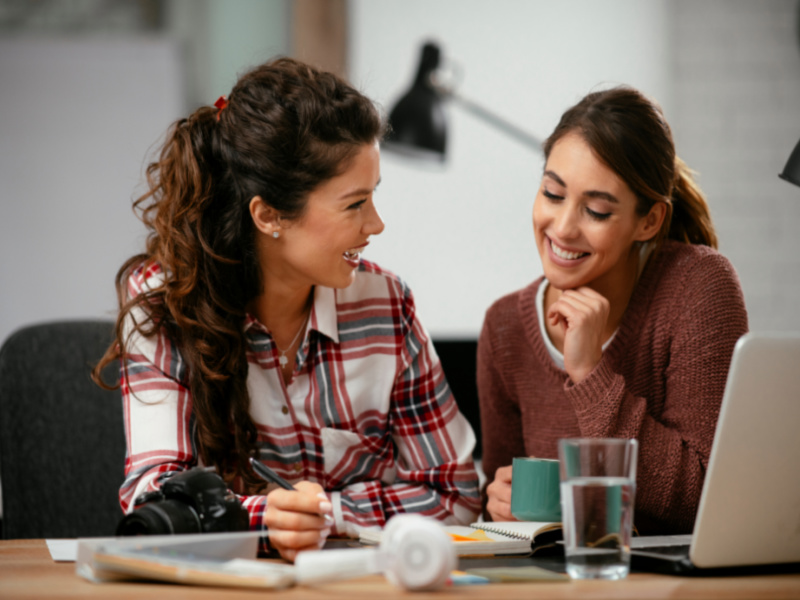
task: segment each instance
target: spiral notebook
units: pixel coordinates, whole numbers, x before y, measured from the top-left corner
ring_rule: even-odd
[[[525,522],[477,522],[467,526],[448,525],[443,527],[453,540],[458,556],[483,556],[529,554],[546,546],[553,546],[557,540],[561,538],[561,523]],[[367,529],[360,532],[359,541],[364,544],[380,544],[382,530]]]
[[[473,522],[470,527],[477,530],[482,530],[488,533],[502,535],[509,538],[523,540],[530,544],[531,551],[535,552],[550,547],[555,546],[556,542],[562,539],[562,526],[560,522],[545,522],[517,521],[495,522]]]

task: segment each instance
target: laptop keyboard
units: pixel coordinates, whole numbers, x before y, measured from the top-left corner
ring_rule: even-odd
[[[655,554],[670,557],[681,557],[688,556],[689,550],[689,545],[671,545],[667,546],[659,546],[636,549],[631,549],[640,554],[642,553]]]

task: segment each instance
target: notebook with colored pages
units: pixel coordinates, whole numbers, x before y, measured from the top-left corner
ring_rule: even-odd
[[[538,542],[540,535],[545,535],[543,530],[541,534],[537,531],[545,526],[554,525],[558,528],[556,532],[560,539],[560,528],[558,524],[534,523],[526,523],[526,527],[515,528],[509,527],[491,527],[487,525],[518,525],[515,523],[474,523],[469,526],[459,526],[451,525],[443,526],[444,530],[450,535],[459,556],[480,556],[532,554],[535,537]],[[382,530],[367,529],[360,532],[359,541],[364,544],[379,544],[382,536]]]
[[[95,572],[100,574],[107,580],[143,579],[191,585],[222,587],[236,587],[256,589],[281,589],[295,585],[294,566],[255,559],[236,558],[228,560],[197,556],[192,554],[159,550],[152,548],[120,547],[112,545],[99,547],[94,551],[93,564]]]
[[[639,570],[695,575],[782,569],[800,570],[800,478],[797,473],[800,462],[800,332],[766,333],[750,332],[739,339],[735,347],[724,393],[697,515],[688,546],[653,547],[645,537],[635,538],[631,549],[632,568]]]
[[[110,538],[84,538],[77,540],[76,573],[85,579],[98,583],[143,579],[195,585],[274,589],[285,588],[294,585],[294,566],[256,560],[259,540],[264,535],[263,531],[215,533],[138,536]]]
[[[498,522],[487,521],[471,523],[471,528],[516,539],[521,539],[530,544],[533,553],[555,546],[558,541],[562,539],[562,525],[558,522],[504,521],[506,522]]]

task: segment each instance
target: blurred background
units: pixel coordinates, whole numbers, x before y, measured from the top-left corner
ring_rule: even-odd
[[[143,247],[145,232],[131,211],[131,202],[142,190],[143,171],[171,121],[229,92],[239,73],[277,55],[292,55],[343,74],[387,112],[409,86],[416,71],[422,43],[438,42],[446,65],[457,77],[459,92],[542,139],[550,133],[563,111],[591,90],[617,83],[629,83],[660,101],[673,128],[679,154],[696,172],[710,203],[723,252],[739,271],[753,329],[800,329],[800,190],[777,177],[800,135],[800,6],[795,0],[255,0],[0,0],[0,341],[22,325],[54,319],[114,316],[116,305],[113,280],[120,263]],[[387,226],[364,256],[401,275],[415,291],[420,315],[435,339],[476,340],[486,308],[497,298],[527,284],[542,273],[531,232],[531,208],[543,164],[540,154],[450,103],[448,156],[440,167],[422,166],[383,152],[381,184],[376,199]]]

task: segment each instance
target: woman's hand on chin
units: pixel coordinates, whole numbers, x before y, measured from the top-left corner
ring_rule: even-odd
[[[556,301],[550,306],[547,316],[552,326],[564,328],[564,343],[563,352],[565,369],[574,383],[580,382],[595,368],[602,358],[602,350],[610,309],[610,303],[604,296],[586,286],[570,290],[564,290]]]

